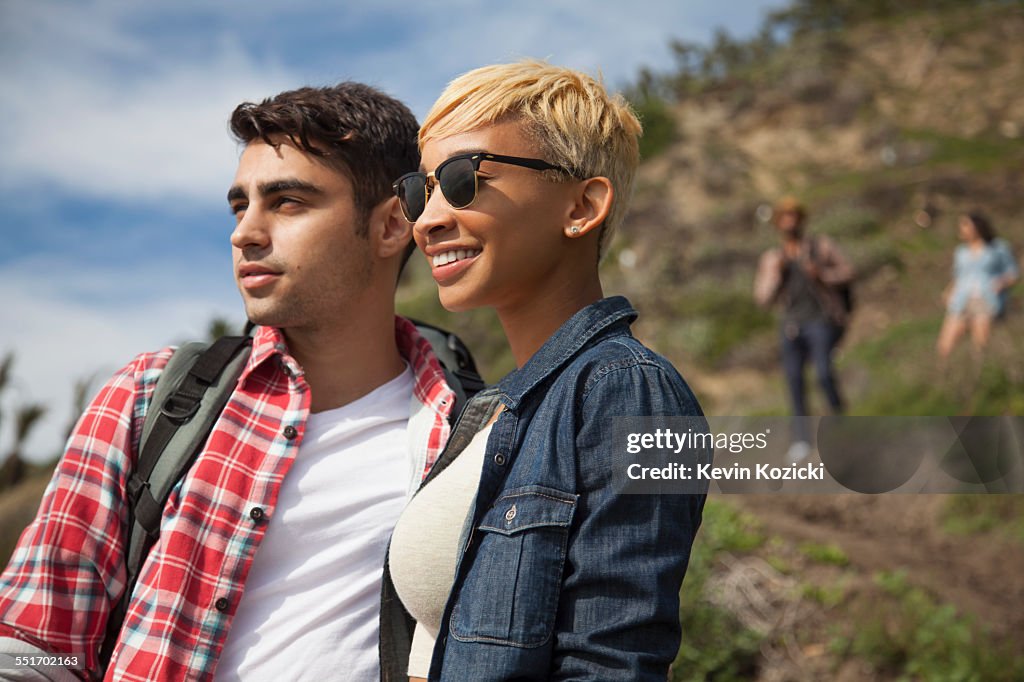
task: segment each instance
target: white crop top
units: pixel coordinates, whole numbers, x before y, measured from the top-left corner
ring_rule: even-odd
[[[390,549],[390,571],[395,588],[405,607],[417,622],[411,650],[408,675],[427,678],[434,644],[440,628],[441,617],[454,581],[457,556],[462,529],[478,489],[487,440],[491,429],[489,425],[474,436],[463,452],[430,483],[418,492],[402,513],[393,533]]]

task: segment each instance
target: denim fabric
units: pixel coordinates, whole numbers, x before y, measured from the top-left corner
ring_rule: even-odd
[[[611,418],[619,416],[699,416],[703,414],[690,389],[671,364],[639,343],[628,331],[637,314],[623,297],[612,297],[588,306],[569,319],[524,366],[478,397],[466,410],[435,468],[444,468],[487,419],[492,405],[500,401],[506,408],[494,425],[488,441],[477,497],[466,522],[454,586],[449,596],[430,671],[430,680],[547,680],[551,679],[664,680],[680,643],[678,594],[705,501],[705,495],[619,495],[612,488]],[[382,657],[396,649],[383,635],[392,629],[390,616],[382,611]]]
[[[993,316],[999,316],[1004,312],[1008,291],[996,292],[996,282],[1006,275],[1019,276],[1019,269],[1007,243],[1001,239],[995,239],[977,253],[965,244],[960,244],[956,249],[954,255],[954,286],[949,299],[948,312],[952,314],[963,314],[971,298],[978,297],[984,302]]]
[[[819,320],[801,323],[784,322],[781,329],[782,361],[794,416],[808,415],[805,396],[804,367],[809,357],[814,365],[819,384],[833,413],[842,413],[843,404],[832,362],[832,353],[842,330],[827,320]],[[796,425],[798,432],[795,440],[809,440],[802,420],[797,420]]]

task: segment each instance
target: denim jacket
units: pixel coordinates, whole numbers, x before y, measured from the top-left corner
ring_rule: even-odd
[[[663,680],[680,644],[679,592],[704,504],[705,495],[626,495],[614,493],[612,482],[611,418],[618,416],[697,416],[703,413],[688,386],[668,361],[643,346],[628,330],[637,315],[626,299],[616,296],[593,303],[570,318],[523,367],[508,375],[495,387],[479,394],[466,408],[425,486],[456,457],[501,403],[505,409],[494,424],[487,444],[478,492],[464,528],[454,584],[448,598],[430,669],[430,680]],[[382,680],[405,680],[412,623],[399,602],[385,566],[381,620]]]

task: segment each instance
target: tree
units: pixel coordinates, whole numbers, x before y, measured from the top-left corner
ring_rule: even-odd
[[[207,334],[209,341],[214,341],[224,336],[232,335],[238,333],[237,329],[228,319],[221,317],[216,317],[209,322]]]
[[[27,438],[36,424],[46,414],[46,407],[38,403],[32,403],[18,407],[15,413],[15,428],[14,441],[8,454],[0,468],[0,489],[10,488],[21,482],[26,473],[26,466],[22,453],[22,449]]]
[[[13,364],[14,358],[13,352],[9,352],[0,364],[0,395],[2,395],[8,384],[10,379],[11,368]],[[2,426],[3,422],[2,406],[0,406],[0,426]]]
[[[14,438],[10,450],[0,465],[0,490],[11,487],[17,484],[26,476],[26,466],[22,451],[24,444],[32,430],[46,412],[46,406],[36,403],[29,403],[16,408],[14,412]],[[15,357],[13,352],[9,352],[0,363],[0,396],[9,387],[11,376],[11,372]]]

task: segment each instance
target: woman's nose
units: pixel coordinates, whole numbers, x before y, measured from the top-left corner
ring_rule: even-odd
[[[439,189],[435,186],[426,200],[424,210],[414,224],[414,233],[417,243],[422,247],[429,239],[433,235],[455,227],[454,209],[446,202]]]

